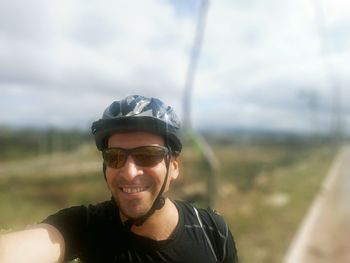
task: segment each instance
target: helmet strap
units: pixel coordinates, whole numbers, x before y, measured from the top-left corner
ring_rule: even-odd
[[[107,166],[103,163],[102,169],[103,171],[104,178],[107,182],[106,172]]]

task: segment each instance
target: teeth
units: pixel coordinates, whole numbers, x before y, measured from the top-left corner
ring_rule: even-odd
[[[146,190],[147,189],[143,187],[141,188],[142,187],[134,188],[127,188],[123,187],[125,188],[121,188],[123,192],[128,193],[136,193],[141,192]]]

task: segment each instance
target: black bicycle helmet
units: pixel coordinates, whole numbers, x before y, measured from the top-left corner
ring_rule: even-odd
[[[109,106],[105,110],[101,119],[93,123],[92,128],[92,132],[94,135],[97,148],[101,151],[107,147],[108,138],[114,133],[120,132],[141,131],[154,133],[164,137],[166,145],[175,156],[181,152],[182,146],[179,136],[180,123],[179,119],[172,108],[166,105],[160,100],[156,98],[149,98],[139,95],[131,95],[120,101],[115,101]]]
[[[180,123],[179,119],[172,108],[164,104],[161,100],[154,98],[149,98],[138,95],[133,95],[119,101],[115,101],[109,106],[105,110],[101,119],[93,123],[92,128],[92,132],[94,135],[97,148],[101,151],[108,147],[108,138],[115,133],[122,132],[143,131],[157,134],[164,137],[165,144],[169,151],[170,155],[177,156],[181,152],[182,146],[179,136]],[[134,225],[141,225],[157,210],[162,208],[165,203],[165,198],[163,195],[168,178],[170,161],[170,156],[165,157],[166,165],[166,175],[161,188],[152,206],[146,214],[136,219],[129,219],[125,222],[125,226],[129,229]],[[104,175],[105,177],[106,166],[104,163],[103,168]]]

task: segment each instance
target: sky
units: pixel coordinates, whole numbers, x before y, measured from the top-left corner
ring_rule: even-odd
[[[89,129],[92,121],[97,120],[112,101],[121,99],[128,95],[137,94],[159,98],[173,107],[181,119],[189,112],[183,113],[182,104],[186,74],[200,8],[201,0],[34,0],[0,0],[0,126],[74,128]],[[194,129],[253,129],[298,132],[329,132],[337,116],[344,131],[348,132],[350,91],[348,87],[350,80],[350,1],[343,0],[211,0],[208,7],[203,41],[193,86],[192,110],[190,115]],[[340,112],[336,116],[331,112]]]

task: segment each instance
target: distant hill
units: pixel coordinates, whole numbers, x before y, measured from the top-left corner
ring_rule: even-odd
[[[90,143],[94,144],[93,136],[89,132],[80,130],[66,130],[50,128],[45,129],[33,128],[20,128],[0,127],[0,161],[5,160],[30,157],[40,155],[56,152],[69,151],[75,149],[82,144]],[[331,138],[326,135],[305,134],[279,131],[257,130],[229,129],[205,129],[198,132],[211,144],[221,145],[232,144],[248,144],[269,145],[284,144],[294,146],[309,144],[315,144],[330,142]]]

